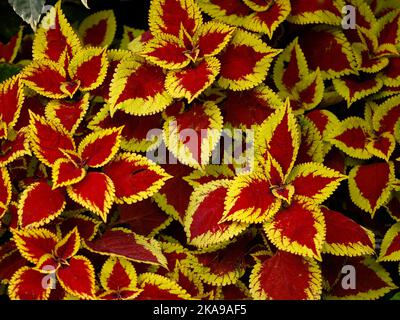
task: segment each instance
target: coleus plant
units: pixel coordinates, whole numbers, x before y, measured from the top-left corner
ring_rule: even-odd
[[[341,29],[345,1],[249,0],[151,0],[148,31],[123,25],[123,34],[118,34],[117,20],[112,10],[96,12],[75,23],[65,16],[61,0],[46,14],[34,34],[31,58],[22,60],[22,46],[31,40],[26,27],[0,46],[0,61],[19,68],[17,73],[6,77],[0,85],[0,294],[12,299],[103,299],[107,300],[198,299],[376,299],[396,294],[400,251],[400,196],[399,165],[400,121],[399,44],[400,8],[396,2],[349,0],[357,11],[356,29]],[[356,287],[343,286],[344,272],[348,266],[355,268]],[[225,146],[226,137],[239,144]],[[253,151],[249,157],[243,145]],[[250,159],[247,166],[239,160]]]

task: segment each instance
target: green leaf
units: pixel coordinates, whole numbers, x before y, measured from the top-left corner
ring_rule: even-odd
[[[5,63],[0,63],[0,82],[2,82],[13,76],[17,74],[21,71],[22,67],[21,66]]]
[[[391,300],[400,300],[400,292],[398,292],[389,299]]]
[[[31,26],[33,30],[36,30],[36,27],[40,19],[41,14],[45,4],[45,0],[8,0],[9,4],[13,7],[14,11],[26,22]]]

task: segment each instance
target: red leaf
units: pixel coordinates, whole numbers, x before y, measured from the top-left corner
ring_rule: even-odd
[[[86,258],[82,256],[75,256],[68,260],[68,265],[60,268],[57,272],[57,277],[61,284],[64,289],[69,293],[85,299],[94,297],[95,283],[95,276],[94,269],[90,261]]]
[[[114,156],[119,149],[120,137],[122,128],[113,128],[111,129],[99,130],[88,135],[83,139],[78,148],[78,152],[84,164],[93,167],[100,167],[104,165],[110,161]]]
[[[3,283],[8,283],[12,277],[18,270],[19,269],[27,265],[27,261],[23,258],[19,252],[19,251],[14,248],[14,249],[10,251],[5,254],[0,256],[0,282]],[[11,243],[13,242],[8,242]]]
[[[352,258],[342,257],[328,256],[323,259],[322,269],[323,275],[329,285],[329,299],[376,299],[396,288],[392,281],[388,272],[371,258],[369,257],[360,257]],[[348,286],[344,286],[343,283],[348,284],[348,280],[343,278],[350,274],[342,271],[344,266],[349,266],[353,267],[356,274],[356,284],[355,288]]]
[[[6,138],[8,130],[12,128],[17,122],[24,98],[22,84],[19,79],[19,77],[14,77],[0,84],[0,123],[5,126],[6,133],[2,136]]]
[[[65,98],[73,95],[77,88],[73,90],[66,91],[67,88],[62,86],[68,84],[68,80],[64,69],[61,65],[56,63],[49,60],[44,60],[42,61],[34,61],[24,69],[23,74],[23,82],[29,87],[40,94],[49,98],[58,99]]]
[[[17,54],[20,47],[22,38],[23,30],[24,29],[20,28],[19,32],[11,37],[11,39],[6,43],[0,43],[0,61],[4,61],[9,63],[13,62]]]
[[[120,154],[104,167],[104,173],[110,177],[114,184],[116,190],[115,194],[117,202],[133,203],[147,198],[159,190],[167,179],[169,179],[169,175],[160,167],[154,164],[144,157],[136,154],[124,153]]]
[[[324,215],[326,227],[326,237],[323,251],[329,254],[351,256],[373,254],[375,245],[373,233],[339,212],[322,207],[321,210]]]
[[[47,300],[49,296],[51,291],[50,287],[46,289],[43,286],[43,279],[45,275],[36,270],[29,267],[22,267],[15,273],[10,281],[10,284],[8,290],[9,295],[12,300]]]
[[[56,246],[54,251],[54,255],[58,258],[65,260],[69,259],[70,258],[76,254],[80,247],[80,236],[78,232],[78,229],[75,227],[72,231],[67,234]]]
[[[306,259],[300,256],[281,251],[278,251],[274,256],[256,265],[252,272],[250,282],[250,289],[254,298],[259,299],[290,300],[300,300],[311,299],[315,300],[320,298],[321,290],[321,273],[316,263],[312,260]]]
[[[186,210],[188,206],[190,196],[193,191],[193,187],[186,181],[182,178],[192,172],[192,169],[188,167],[181,164],[167,164],[163,166],[168,174],[172,176],[171,180],[166,181],[165,185],[161,188],[158,194],[155,194],[154,198],[157,203],[163,210],[176,219],[182,221]],[[176,192],[177,189],[180,192]]]
[[[280,250],[284,250],[293,253],[321,260],[321,251],[325,235],[325,224],[323,216],[318,207],[302,200],[294,200],[289,207],[280,210],[276,215],[271,222],[267,222],[263,227],[268,237]]]
[[[57,237],[46,229],[27,229],[23,230],[13,230],[13,239],[16,244],[18,249],[23,257],[32,263],[36,264],[43,255],[52,253],[58,241]]]
[[[132,231],[141,235],[148,236],[168,224],[171,218],[159,208],[157,204],[151,199],[147,199],[133,204],[123,204],[119,206],[119,219],[117,222],[118,225],[126,225]]]
[[[219,222],[222,220],[224,211],[224,202],[230,182],[229,180],[217,180],[198,187],[191,195],[189,207],[184,220],[185,230],[189,242],[194,245],[201,247],[226,241],[243,231],[247,225],[235,222]]]
[[[150,31],[153,33],[164,33],[178,36],[182,26],[185,28],[189,34],[193,34],[198,25],[200,19],[201,23],[201,15],[199,9],[194,1],[187,0],[183,1],[175,0],[157,0],[151,2],[149,14],[150,20]]]
[[[59,150],[67,150],[71,151],[75,150],[75,145],[73,139],[65,133],[60,131],[53,125],[45,120],[44,118],[31,113],[30,128],[30,139],[33,151],[40,161],[49,166],[53,165],[55,161],[61,158],[65,158],[65,154]]]
[[[269,95],[273,96],[273,92],[267,87],[261,86],[250,90],[242,91],[230,91],[226,92],[227,96],[226,100],[223,102],[224,116],[224,121],[230,124],[235,128],[239,128],[243,126],[246,128],[250,128],[254,125],[259,125],[273,113],[279,99],[277,97],[274,99],[269,99]],[[241,102],[246,100],[246,104]],[[278,104],[282,104],[280,100]]]
[[[350,45],[346,40],[342,32],[326,28],[327,29],[309,30],[309,29],[300,36],[299,43],[307,59],[308,65],[311,70],[316,70],[319,68],[324,79],[333,78],[338,76],[352,73],[353,67],[355,67],[354,59]],[[335,57],[335,59],[321,59],[321,56],[330,57]],[[318,47],[322,50],[313,50]]]
[[[48,223],[62,213],[66,205],[65,198],[65,191],[62,189],[53,190],[47,181],[41,181],[31,184],[22,194],[18,206],[19,223],[22,228],[29,226],[32,227],[38,227]]]
[[[81,99],[77,101],[54,100],[47,104],[46,109],[46,118],[56,124],[59,125],[68,132],[72,134],[74,133],[84,116],[89,105],[89,95],[87,94]]]
[[[106,222],[108,212],[110,211],[114,199],[115,189],[112,180],[106,175],[100,172],[89,172],[82,181],[67,188],[68,194],[73,200],[89,210],[97,214]]]
[[[155,240],[150,240],[131,232],[121,229],[113,229],[108,231],[100,238],[93,241],[86,241],[85,243],[87,248],[92,251],[104,255],[123,257],[129,260],[150,264],[159,265],[165,265],[165,258],[162,254],[158,244]]]

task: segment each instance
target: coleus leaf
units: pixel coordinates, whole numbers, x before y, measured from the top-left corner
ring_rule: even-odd
[[[52,177],[53,189],[62,187],[74,184],[79,182],[83,180],[87,172],[84,168],[78,166],[74,163],[69,160],[70,159],[61,158],[56,160],[52,167]]]
[[[165,82],[166,76],[161,68],[145,63],[141,63],[132,58],[125,58],[116,68],[110,87],[110,96],[109,105],[112,113],[120,109],[130,114],[137,115],[148,115],[162,111],[172,102],[172,98],[167,92],[165,88]]]
[[[3,251],[8,250],[0,255],[0,283],[5,284],[9,283],[14,274],[22,267],[27,266],[27,261],[24,259],[16,248],[13,242],[9,242],[9,244],[13,244],[11,246],[6,244],[1,247],[0,250]]]
[[[235,284],[222,287],[220,289],[221,300],[247,300],[251,299],[251,296],[246,284],[239,280]]]
[[[110,162],[104,167],[104,173],[111,178],[115,187],[115,201],[118,203],[133,203],[148,198],[158,191],[170,177],[163,169],[145,157],[137,154],[124,153],[120,153]]]
[[[303,78],[308,75],[310,71],[309,71],[306,59],[302,50],[298,42],[298,38],[297,38],[288,45],[278,57],[276,60],[273,71],[273,79],[276,86],[281,92],[289,93],[301,80]]]
[[[388,212],[393,219],[399,222],[400,220],[400,192],[398,191],[393,191],[392,194],[391,198],[387,204],[385,206]]]
[[[22,192],[18,205],[18,215],[19,225],[23,228],[28,227],[39,227],[52,221],[62,213],[66,205],[65,196],[65,191],[62,189],[57,189],[53,190],[46,180],[37,182],[30,185]]]
[[[227,89],[236,90],[236,91],[249,89],[258,85],[264,80],[273,58],[282,51],[268,47],[259,37],[248,32],[237,29],[230,42],[220,56],[221,68],[220,79],[219,77],[218,83],[222,88]]]
[[[379,23],[379,27],[378,34],[379,32],[378,41],[379,43],[384,45],[387,50],[392,54],[391,46],[396,46],[400,38],[399,33],[400,33],[399,18],[398,12],[396,10],[392,10],[380,19]],[[394,49],[395,53],[397,51]]]
[[[315,300],[320,299],[322,288],[321,270],[315,260],[310,259],[282,251],[278,251],[275,255],[270,258],[257,262],[254,267],[250,276],[250,291],[254,299],[287,300]]]
[[[145,48],[141,54],[150,62],[163,69],[172,70],[180,69],[184,68],[190,64],[191,60],[190,56],[186,54],[187,49],[184,42],[178,37],[166,34],[160,34],[155,37],[149,40],[144,46]]]
[[[197,44],[199,51],[199,57],[205,57],[214,56],[218,54],[222,51],[229,41],[235,29],[225,24],[215,21],[211,21],[201,25],[197,31],[194,36],[193,42]]]
[[[313,163],[306,163],[295,166],[288,177],[287,182],[294,186],[296,196],[300,196],[312,201],[314,203],[323,203],[333,192],[339,186],[340,182],[347,178],[347,177],[334,170],[328,168],[321,164]]]
[[[281,199],[277,198],[271,191],[271,184],[268,180],[268,176],[263,172],[257,170],[249,174],[240,175],[234,179],[232,183],[229,186],[225,200],[225,204],[223,216],[224,221],[234,221],[248,223],[257,223],[262,222],[274,216],[281,206]],[[257,193],[257,197],[253,196]]]
[[[121,48],[124,49],[125,42],[123,41],[127,41],[127,37],[133,37],[133,40],[126,45],[130,52],[132,52],[136,54],[141,54],[144,50],[147,42],[153,39],[153,34],[148,30],[149,31],[139,30],[135,30],[131,31],[127,30],[127,35],[123,34],[123,38],[121,41]]]
[[[204,170],[195,170],[191,172],[188,176],[182,178],[189,183],[193,188],[195,188],[201,185],[209,182],[215,180],[234,178],[235,174],[229,167],[228,165],[207,165]]]
[[[370,257],[356,257],[352,258],[342,257],[328,256],[324,258],[322,266],[322,273],[328,284],[327,299],[342,300],[372,300],[377,299],[383,296],[387,293],[396,288],[388,272],[379,264]],[[346,273],[341,272],[344,265],[348,265],[353,266],[356,273],[357,285],[353,288],[343,288],[342,284]]]
[[[400,85],[400,59],[397,57],[391,57],[388,62],[387,66],[382,72],[382,80],[385,86],[392,87],[392,88],[397,87]]]
[[[115,155],[118,151],[120,143],[122,128],[112,128],[106,129],[98,130],[87,135],[81,142],[78,147],[78,153],[80,157],[83,164],[93,168],[97,168],[101,167],[110,162],[110,161]]]
[[[144,236],[152,236],[157,233],[161,230],[169,225],[172,220],[172,217],[168,216],[164,211],[160,209],[156,203],[150,198],[131,204],[123,204],[118,206],[119,212],[119,220],[114,224],[121,225],[127,227],[134,232]]]
[[[227,94],[226,100],[224,100],[222,106],[224,117],[224,121],[225,125],[229,125],[235,128],[246,129],[254,127],[261,124],[266,119],[274,112],[274,110],[281,106],[283,102],[275,92],[266,86],[261,85],[252,89],[243,91],[228,91]],[[246,104],[243,104],[242,101],[246,101]]]
[[[58,242],[56,235],[44,228],[35,229],[31,229],[17,230],[13,230],[13,239],[16,244],[18,249],[22,256],[30,262],[34,264],[38,263],[43,256],[52,252]]]
[[[199,276],[185,266],[180,264],[177,264],[174,270],[167,275],[169,278],[179,284],[182,288],[186,290],[191,297],[195,298],[199,298],[203,297],[204,293],[204,287],[202,282]]]
[[[194,66],[189,66],[182,70],[173,70],[168,72],[165,84],[167,91],[173,98],[186,98],[189,103],[199,96],[201,93],[213,83],[220,71],[220,63],[218,59],[214,57],[207,57]]]
[[[194,0],[156,0],[151,2],[149,13],[149,26],[152,34],[168,34],[178,36],[181,29],[181,26],[186,29],[189,34],[193,34],[198,27],[202,24],[202,18],[200,10]]]
[[[263,122],[256,135],[256,156],[267,160],[269,153],[278,163],[281,167],[283,175],[287,175],[292,169],[296,159],[300,143],[300,132],[299,127],[293,114],[288,99],[284,104]]]
[[[99,86],[90,93],[97,97],[100,97],[106,101],[108,101],[110,97],[109,94],[110,88],[116,69],[121,61],[127,58],[132,56],[132,53],[126,50],[118,50],[112,49],[107,51],[107,55],[108,65],[106,77],[105,77],[100,86]]]
[[[145,116],[136,116],[128,114],[121,110],[117,110],[111,118],[109,111],[109,107],[105,106],[94,116],[88,126],[88,128],[95,131],[101,129],[105,129],[117,127],[123,127],[121,135],[121,149],[133,152],[145,152],[157,146],[158,142],[158,137],[154,131],[154,135],[148,133],[153,129],[159,129],[161,132],[161,121],[162,119],[161,114],[157,114]]]
[[[296,164],[311,162],[322,163],[324,159],[325,154],[329,151],[330,147],[327,143],[324,143],[323,139],[316,125],[312,121],[305,117],[301,117],[298,122],[299,122],[301,129],[301,141],[298,155],[296,159]]]
[[[195,168],[199,168],[208,163],[212,152],[216,146],[221,135],[223,121],[219,108],[213,103],[208,101],[204,103],[197,103],[193,105],[190,110],[177,115],[168,117],[164,125],[163,134],[165,143],[168,148],[177,159],[184,164],[188,165]]]
[[[223,216],[224,210],[224,201],[230,184],[230,180],[219,180],[207,183],[195,189],[190,198],[190,203],[185,215],[184,222],[185,231],[188,238],[188,242],[198,247],[202,247],[223,242],[228,240],[242,232],[247,226],[247,224],[234,222],[220,222]]]
[[[74,81],[79,83],[79,88],[84,92],[90,91],[100,86],[104,80],[107,74],[108,63],[106,50],[103,48],[86,47],[88,48],[81,49],[77,54],[73,56],[68,66],[68,71],[70,78]]]
[[[189,270],[190,264],[195,258],[193,252],[183,246],[176,240],[168,236],[164,236],[164,241],[160,242],[161,247],[164,255],[167,261],[167,269],[163,269],[159,268],[156,272],[161,275],[166,275],[168,272],[168,270],[173,271],[178,267],[182,267],[184,269]]]
[[[161,209],[178,221],[182,221],[189,203],[190,196],[193,191],[193,187],[186,181],[182,178],[192,172],[192,169],[188,167],[178,163],[179,164],[169,164],[162,166],[165,170],[172,178],[166,181],[163,187],[154,195],[154,199]],[[176,192],[177,189],[180,192]]]
[[[184,289],[174,281],[160,275],[151,273],[144,273],[139,276],[138,280],[139,286],[143,290],[140,294],[136,299],[139,300],[187,300],[192,298],[185,289]]]
[[[51,291],[51,287],[43,287],[43,281],[44,275],[40,271],[26,266],[19,269],[12,277],[8,288],[8,292],[10,299],[15,300],[46,300],[49,298]]]
[[[0,84],[0,138],[6,138],[10,129],[12,129],[17,122],[24,99],[23,87],[19,76],[15,76],[5,81]]]
[[[245,1],[235,0],[229,1],[207,0],[199,0],[198,2],[200,7],[202,11],[214,18],[218,20],[222,21],[228,24],[238,26],[245,27],[247,20],[247,16],[251,14],[252,10]]]
[[[120,49],[125,50],[129,49],[128,48],[128,45],[135,39],[139,38],[145,33],[151,33],[148,31],[146,32],[145,30],[133,28],[126,25],[123,26],[123,31],[122,38],[120,44]]]
[[[354,221],[343,214],[333,210],[321,206],[321,211],[324,215],[326,228],[326,239],[322,249],[324,253],[342,256],[355,256],[370,255],[374,254],[375,238],[374,233],[358,224]]]
[[[400,234],[400,223],[395,223],[397,224],[392,225],[386,233],[382,241],[380,253],[378,260],[379,262],[388,261],[400,261],[400,248],[399,244]]]
[[[2,167],[1,169],[0,167],[0,219],[1,219],[7,210],[7,208],[11,201],[12,193],[12,186],[10,177],[9,173],[6,168]]]
[[[287,207],[280,210],[271,221],[267,221],[264,225],[264,229],[267,236],[270,241],[281,250],[300,255],[321,260],[321,254],[322,248],[325,238],[325,224],[324,217],[320,209],[316,205],[304,200],[296,199]]]
[[[60,221],[57,226],[57,232],[61,235],[66,235],[70,232],[76,227],[81,239],[85,240],[90,241],[96,236],[101,222],[89,217],[82,214],[78,214],[74,213],[75,214],[64,214],[65,218]]]
[[[304,77],[300,82],[296,84],[292,94],[290,94],[291,104],[294,111],[298,113],[301,113],[307,110],[310,110],[314,108],[319,105],[323,98],[324,92],[324,84],[322,78],[321,73],[318,68],[317,70]]]
[[[107,291],[120,291],[123,289],[136,288],[137,284],[137,276],[136,271],[132,263],[127,260],[123,258],[115,257],[110,257],[104,264],[101,270],[100,277],[100,281],[103,288]]]
[[[289,0],[267,1],[265,5],[258,6],[259,1],[245,0],[244,2],[256,12],[251,14],[245,19],[243,27],[254,32],[267,34],[271,39],[274,32],[278,27],[288,16],[291,10],[291,4]]]
[[[365,120],[358,117],[348,117],[340,123],[339,127],[336,130],[335,134],[330,141],[333,144],[338,148],[347,154],[353,157],[363,159],[368,159],[372,156],[367,149],[368,139],[368,133],[369,129],[368,124]]]
[[[78,37],[64,15],[61,8],[61,1],[58,1],[56,5],[45,15],[40,26],[35,35],[33,46],[33,56],[34,60],[49,59],[55,62],[59,62],[65,50],[67,50],[68,55],[71,56],[75,55],[80,49],[81,45]]]
[[[29,138],[33,152],[40,161],[46,165],[51,167],[55,162],[57,160],[66,156],[59,150],[68,150],[73,151],[75,148],[74,140],[66,133],[57,128],[51,123],[45,120],[43,117],[30,113]]]
[[[106,174],[99,172],[89,172],[82,181],[67,187],[67,191],[70,198],[85,208],[95,213],[101,217],[103,221],[107,221],[107,217],[115,198],[115,188],[112,180]]]
[[[93,299],[94,295],[95,285],[95,275],[94,268],[90,260],[83,256],[77,255],[68,260],[68,265],[57,270],[57,278],[59,282],[66,292],[72,295],[77,296],[84,299]]]
[[[250,248],[250,242],[253,238],[246,233],[244,236],[233,242],[213,252],[200,252],[194,256],[195,258],[191,265],[195,273],[206,283],[213,285],[224,286],[236,283],[240,277],[242,277],[246,269],[246,255]]]
[[[344,1],[340,0],[330,0],[322,2],[317,0],[313,0],[305,2],[300,0],[295,0],[290,2],[292,7],[288,20],[289,22],[299,24],[309,24],[322,23],[334,25],[340,25],[342,21],[342,9],[345,5]]]
[[[369,213],[373,217],[377,209],[386,204],[389,199],[393,187],[394,171],[394,166],[392,162],[387,163],[381,162],[377,162],[375,163],[356,166],[349,172],[349,186],[350,196],[354,204],[355,204],[363,210]]]
[[[85,247],[91,251],[103,255],[121,257],[132,261],[155,265],[166,266],[166,260],[161,251],[160,245],[155,239],[149,239],[122,228],[114,228],[103,234],[99,239],[91,241],[85,241]]]
[[[80,248],[81,242],[79,233],[77,227],[74,227],[71,231],[62,238],[57,244],[54,249],[54,256],[61,259],[66,260],[76,255],[76,254]]]
[[[87,17],[80,23],[78,32],[82,41],[82,44],[97,47],[104,47],[109,46],[113,42],[116,31],[116,19],[114,14],[112,10],[105,10],[94,13]]]
[[[242,1],[238,0],[230,1],[208,0],[199,0],[199,5],[204,12],[216,19],[232,25],[242,27],[254,32],[267,34],[271,39],[274,32],[277,28],[287,17],[290,11],[290,2],[286,0],[259,2],[261,1],[246,0]]]
[[[11,38],[7,43],[1,43],[0,41],[0,62],[4,62],[13,63],[17,55],[21,45],[23,32],[23,28],[21,26],[19,30],[15,35],[14,34]]]
[[[323,139],[327,140],[333,136],[335,130],[339,127],[339,121],[335,114],[327,110],[320,109],[316,109],[306,114],[305,117],[313,122],[313,123],[320,133]]]
[[[339,79],[334,79],[333,84],[337,93],[346,99],[348,106],[359,100],[377,92],[383,87],[383,83],[381,79],[376,77],[365,77],[353,75],[348,75],[350,76],[345,76]]]
[[[373,115],[372,121],[373,129],[379,133],[383,133],[387,132],[393,134],[395,137],[397,142],[400,142],[400,130],[395,128],[399,128],[400,118],[400,96],[398,95],[388,99],[377,107]]]
[[[63,127],[64,131],[68,132],[73,135],[77,129],[83,118],[89,106],[89,94],[85,94],[80,100],[76,101],[54,100],[50,101],[46,106],[45,113],[47,120],[59,127]]]
[[[22,70],[23,79],[23,83],[30,88],[40,94],[49,98],[56,99],[61,99],[72,96],[75,93],[79,86],[73,82],[69,83],[66,71],[61,64],[47,59],[45,60],[35,60]]]
[[[320,69],[322,77],[324,80],[336,78],[353,73],[356,68],[356,64],[352,49],[350,45],[341,31],[327,27],[321,27],[311,30],[307,30],[307,33],[302,34],[299,38],[299,44],[304,53],[310,69],[315,70]],[[320,59],[321,55],[328,57],[335,57],[335,59]],[[312,48],[316,47],[321,48],[322,51],[317,52]]]

